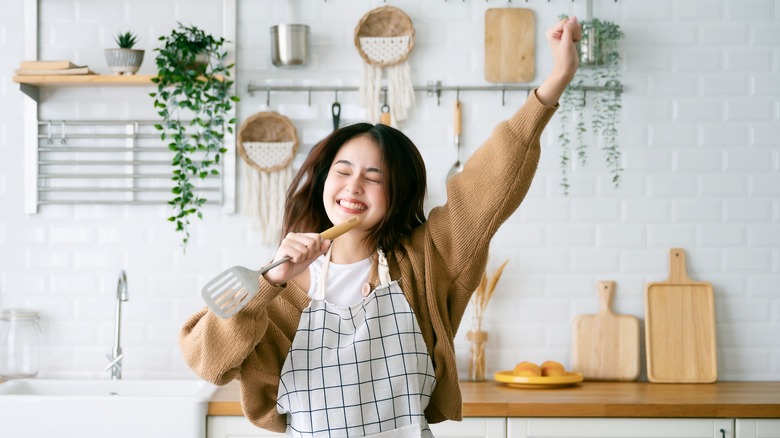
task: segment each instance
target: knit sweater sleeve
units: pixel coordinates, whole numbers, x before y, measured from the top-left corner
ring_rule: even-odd
[[[449,179],[447,183],[447,202],[443,206],[433,209],[429,216],[428,230],[433,248],[455,285],[449,289],[451,294],[460,292],[463,296],[448,299],[467,300],[478,284],[484,271],[490,241],[498,229],[517,209],[531,185],[540,156],[540,139],[542,131],[557,109],[539,102],[534,91],[512,118],[497,125],[492,134],[472,155],[465,164],[463,170]]]
[[[217,385],[224,385],[236,378],[241,381],[242,406],[247,417],[258,426],[277,431],[284,431],[285,421],[276,411],[276,398],[280,372],[296,330],[300,315],[308,300],[307,295],[291,282],[284,288],[271,285],[261,277],[259,293],[240,311],[227,319],[221,318],[205,307],[189,318],[180,331],[179,342],[186,364],[201,378]]]

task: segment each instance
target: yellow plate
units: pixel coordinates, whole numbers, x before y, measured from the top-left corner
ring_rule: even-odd
[[[496,381],[504,383],[511,387],[522,388],[553,388],[569,386],[577,383],[583,381],[583,375],[578,372],[567,372],[564,376],[554,377],[533,377],[517,376],[511,371],[500,371],[495,373],[494,377]]]

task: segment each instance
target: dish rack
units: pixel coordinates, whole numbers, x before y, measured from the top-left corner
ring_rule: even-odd
[[[117,121],[112,120],[39,120],[37,140],[37,183],[38,205],[67,204],[77,205],[94,204],[116,204],[165,205],[172,198],[171,161],[174,155],[161,138],[160,132],[153,126],[161,121],[147,120]],[[193,178],[196,192],[203,193],[208,200],[207,204],[222,204],[225,198],[224,186],[225,172],[221,163],[218,168],[221,175],[204,179]]]

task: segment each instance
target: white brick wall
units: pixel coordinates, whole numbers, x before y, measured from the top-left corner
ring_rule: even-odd
[[[489,372],[509,368],[519,360],[558,360],[570,365],[571,321],[577,314],[597,312],[596,281],[617,280],[616,311],[644,317],[643,286],[667,278],[669,247],[686,248],[690,277],[713,283],[716,299],[720,376],[721,380],[778,380],[780,371],[780,0],[593,0],[595,16],[619,22],[625,33],[624,109],[620,135],[625,171],[621,188],[613,189],[599,152],[592,149],[588,167],[572,169],[570,197],[561,196],[556,139],[559,128],[555,117],[543,138],[544,152],[536,178],[524,205],[498,233],[489,267],[491,274],[504,259],[511,259],[487,313]],[[0,15],[0,264],[0,307],[28,306],[41,310],[45,332],[43,376],[104,376],[105,353],[111,348],[116,277],[119,269],[127,269],[130,291],[123,334],[127,377],[175,377],[192,375],[181,359],[176,339],[183,320],[202,305],[198,289],[213,275],[232,264],[257,267],[272,256],[274,249],[259,245],[260,238],[243,217],[223,215],[218,207],[207,208],[205,220],[194,224],[192,242],[186,256],[177,249],[177,240],[163,207],[47,206],[31,217],[23,213],[22,95],[11,81],[12,71],[23,57],[23,0],[10,0]],[[238,0],[239,120],[265,108],[266,93],[246,94],[248,83],[358,85],[362,74],[361,60],[352,44],[353,28],[364,12],[384,2],[349,0],[297,0],[299,19],[312,27],[312,65],[300,70],[279,70],[270,65],[268,27],[286,20],[286,2]],[[222,14],[219,1],[172,0],[138,1],[40,0],[40,57],[71,60],[106,74],[102,49],[113,45],[112,36],[121,30],[136,30],[147,53],[141,73],[153,74],[155,40],[182,20],[219,34]],[[447,84],[485,84],[482,71],[484,10],[506,4],[498,1],[393,0],[388,3],[406,10],[416,25],[416,47],[411,59],[414,83],[440,80]],[[154,113],[144,88],[42,89],[41,118],[152,118]],[[440,104],[420,92],[404,131],[418,144],[428,164],[430,205],[444,200],[443,178],[456,156],[451,136],[453,93],[444,94]],[[507,93],[503,108],[500,93],[462,93],[464,123],[463,154],[471,154],[498,121],[510,116],[525,98],[525,93]],[[273,93],[270,107],[294,119],[302,141],[301,156],[330,130],[330,93],[314,93],[310,107],[305,94]],[[535,11],[537,22],[537,84],[551,64],[542,33],[561,13],[584,15],[585,1],[535,0],[515,4]],[[355,93],[340,93],[344,122],[359,120],[363,114]],[[461,372],[466,370],[468,314],[455,340]]]

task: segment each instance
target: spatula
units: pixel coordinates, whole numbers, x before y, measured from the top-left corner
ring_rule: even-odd
[[[239,266],[234,266],[226,270],[207,283],[202,290],[202,296],[211,310],[222,318],[229,318],[243,308],[257,293],[259,286],[259,277],[273,268],[290,260],[290,257],[286,257],[263,267],[258,270],[253,270]],[[350,230],[360,223],[360,217],[354,216],[347,221],[323,231],[320,235],[323,240],[332,240]]]

